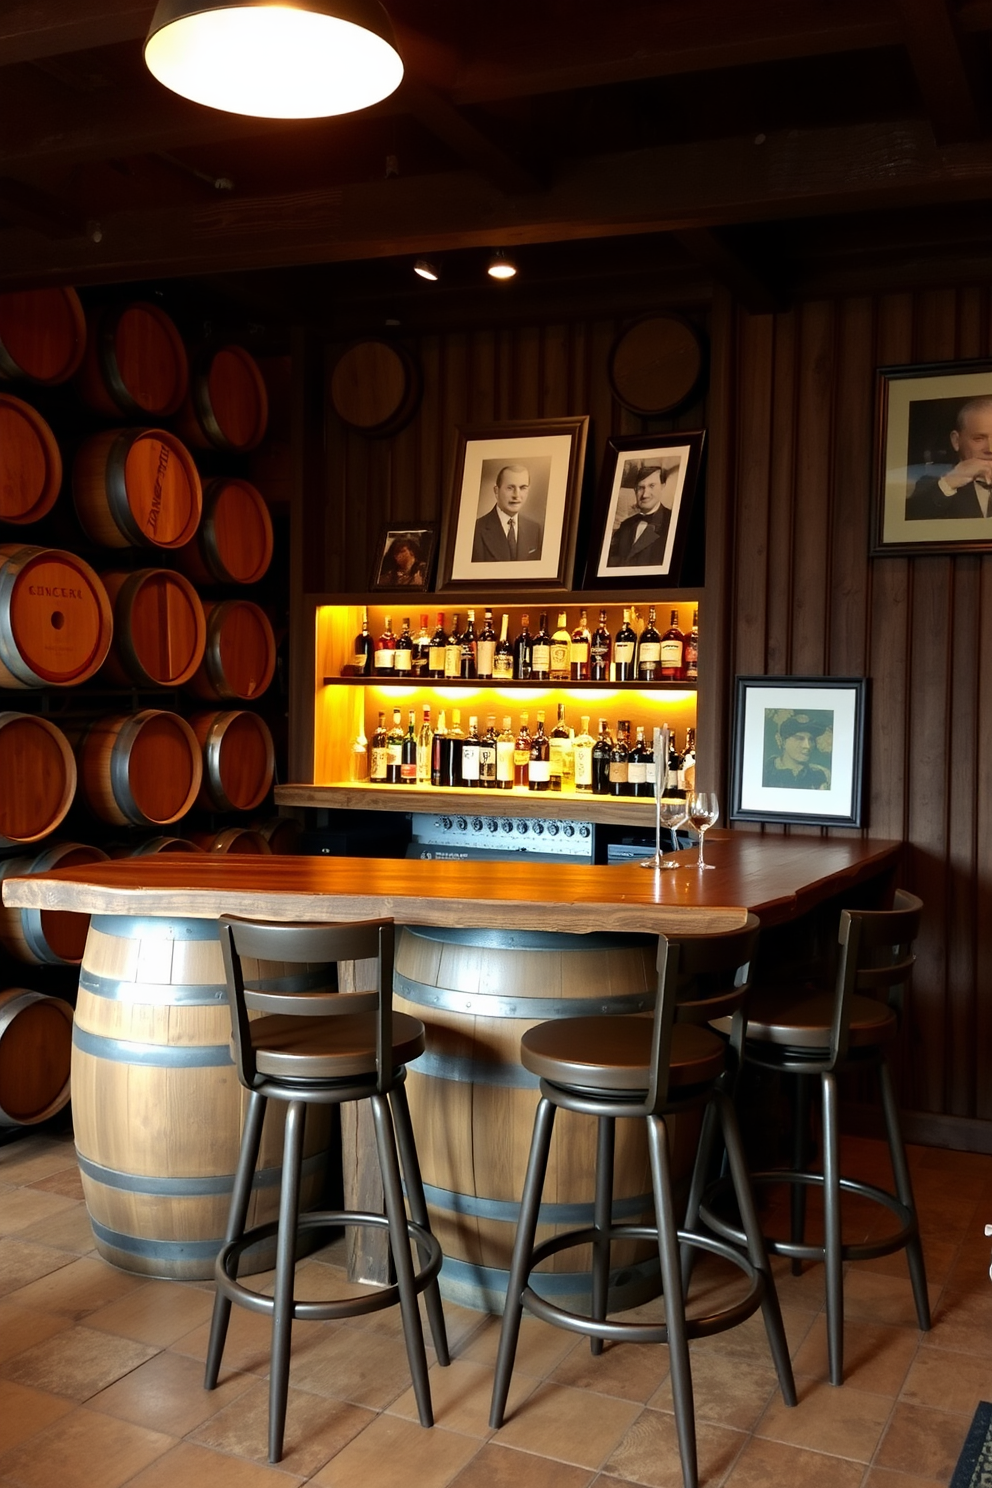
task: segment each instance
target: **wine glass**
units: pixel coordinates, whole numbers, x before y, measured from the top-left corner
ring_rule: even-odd
[[[704,833],[718,818],[720,810],[717,795],[713,792],[692,792],[686,798],[688,820],[699,835],[699,845],[698,858],[695,866],[699,869],[709,869],[715,866],[704,862]]]
[[[663,799],[656,803],[656,817],[659,827],[663,826],[674,834],[675,830],[689,819],[687,801],[682,799]],[[675,869],[685,865],[673,859],[665,859],[661,854],[659,849],[651,858],[642,860],[640,867],[656,869]]]

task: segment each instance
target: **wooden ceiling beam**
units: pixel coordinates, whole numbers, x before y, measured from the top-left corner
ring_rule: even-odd
[[[47,238],[64,238],[77,237],[86,230],[86,224],[76,212],[59,199],[22,182],[0,176],[0,215],[8,221],[41,234]]]
[[[14,0],[0,7],[0,66],[23,62],[125,42],[144,41],[154,9],[154,0]]]
[[[717,281],[725,286],[745,309],[754,314],[771,313],[785,308],[786,298],[782,292],[730,247],[725,238],[711,228],[698,227],[676,231],[672,235],[693,260],[709,270]]]
[[[980,79],[972,42],[964,42],[953,13],[946,0],[894,0],[899,17],[906,49],[938,143],[942,144],[979,138],[986,131],[980,101],[980,89],[987,89],[987,82]],[[988,72],[988,49],[986,45],[983,72]]]
[[[415,81],[406,81],[402,88],[402,101],[417,120],[457,156],[504,192],[511,194],[534,192],[543,184],[536,173],[511,153],[497,145],[436,90]]]

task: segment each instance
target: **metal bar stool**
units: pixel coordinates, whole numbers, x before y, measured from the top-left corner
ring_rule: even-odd
[[[381,920],[342,925],[276,924],[224,916],[218,922],[233,1023],[233,1046],[239,1079],[250,1093],[225,1240],[215,1263],[216,1294],[205,1370],[205,1387],[212,1390],[217,1384],[232,1302],[273,1317],[269,1405],[269,1461],[278,1462],[282,1456],[288,1388],[292,1321],[348,1318],[399,1304],[420,1421],[426,1428],[434,1424],[418,1294],[423,1291],[438,1363],[450,1362],[437,1278],[443,1256],[430,1227],[404,1085],[405,1065],[425,1051],[425,1031],[420,1020],[392,1010],[393,921]],[[370,1100],[383,1185],[385,1214],[343,1210],[299,1213],[300,1176],[306,1106],[311,1103],[336,1104],[355,1100]],[[301,1230],[358,1225],[387,1228],[395,1283],[351,1297],[327,1302],[299,1301],[293,1295],[297,1239]],[[376,989],[357,993],[290,993],[246,989],[242,956],[269,962],[313,963],[376,960]],[[244,1229],[268,1099],[287,1101],[279,1221]],[[238,1281],[238,1260],[251,1245],[276,1236],[275,1295],[260,1295]],[[407,1220],[403,1196],[404,1178],[412,1221]],[[410,1241],[418,1248],[419,1268],[414,1268]],[[249,1010],[265,1016],[250,1020]]]
[[[919,1325],[926,1332],[931,1324],[919,1225],[885,1048],[897,1035],[903,992],[915,958],[910,947],[918,932],[922,901],[900,889],[889,911],[842,911],[839,930],[840,955],[833,991],[819,991],[810,987],[757,990],[750,1001],[743,1062],[795,1076],[797,1089],[793,1167],[753,1174],[753,1184],[786,1183],[792,1185],[789,1241],[765,1238],[769,1251],[792,1259],[794,1272],[808,1259],[825,1264],[829,1371],[832,1385],[843,1381],[843,1263],[876,1258],[905,1248]],[[846,1071],[876,1069],[896,1193],[840,1174],[837,1076]],[[842,1240],[841,1193],[855,1194],[885,1206],[897,1217],[898,1229],[881,1239],[849,1244]],[[822,1118],[822,1172],[807,1168],[812,1079],[820,1077]],[[698,1211],[705,1224],[725,1238],[740,1240],[740,1231],[719,1208],[722,1181],[708,1190]],[[824,1236],[822,1245],[805,1242],[805,1198],[811,1185],[823,1191]]]
[[[503,1423],[523,1308],[552,1324],[590,1337],[593,1354],[601,1352],[604,1341],[668,1343],[678,1439],[685,1488],[696,1488],[698,1473],[688,1341],[736,1326],[761,1307],[783,1397],[795,1405],[795,1388],[780,1310],[754,1206],[732,1100],[725,1087],[726,1053],[724,1042],[705,1023],[724,1013],[743,1026],[743,1011],[758,932],[758,920],[752,915],[743,931],[679,941],[659,937],[657,1001],[653,1020],[635,1015],[586,1017],[541,1023],[521,1038],[521,1062],[540,1078],[540,1094],[512,1261],[495,1374],[490,1425],[498,1429]],[[748,1235],[741,1245],[677,1227],[667,1118],[702,1106],[712,1117],[725,1141],[733,1185]],[[557,1108],[594,1116],[599,1121],[593,1227],[569,1231],[535,1247],[534,1240]],[[611,1322],[606,1314],[611,1243],[620,1238],[650,1239],[659,1245],[666,1323]],[[615,1224],[612,1218],[612,1162],[617,1118],[646,1119],[655,1209],[655,1226]],[[680,1246],[701,1248],[734,1263],[748,1278],[746,1296],[721,1310],[688,1320],[680,1273]],[[591,1315],[585,1316],[551,1304],[530,1285],[531,1270],[553,1253],[587,1242],[593,1246]]]

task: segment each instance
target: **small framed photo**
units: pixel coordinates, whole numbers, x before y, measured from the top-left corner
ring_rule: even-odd
[[[607,444],[585,576],[585,587],[629,586],[631,580],[655,586],[678,585],[692,502],[699,479],[705,436],[705,430],[678,434],[611,438]]]
[[[383,529],[376,550],[376,556],[370,586],[373,591],[398,589],[426,590],[429,586],[437,534],[435,524],[421,523],[408,526],[389,525]]]
[[[734,723],[730,820],[848,826],[862,826],[863,767],[867,684],[864,678],[737,677]]]
[[[871,555],[992,550],[992,361],[965,362],[882,368],[877,373],[877,472]]]
[[[588,427],[587,416],[500,424],[459,429],[452,487],[444,518],[438,589],[449,590],[491,585],[518,588],[568,589],[571,585],[580,494]]]

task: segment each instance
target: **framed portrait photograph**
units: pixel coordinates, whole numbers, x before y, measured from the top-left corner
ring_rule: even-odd
[[[992,549],[992,360],[881,368],[877,374],[877,472],[871,555]]]
[[[697,431],[667,435],[613,437],[607,443],[585,574],[585,587],[622,587],[634,581],[658,587],[678,585],[692,502],[699,479],[706,431]]]
[[[453,485],[444,516],[438,589],[449,590],[497,586],[520,588],[568,589],[571,584],[580,496],[589,417],[579,417],[508,423],[458,429]]]
[[[370,586],[373,591],[400,589],[423,591],[429,587],[437,535],[435,524],[421,523],[407,526],[392,524],[383,528],[377,546]]]
[[[736,690],[729,818],[733,820],[849,826],[861,826],[867,682],[864,678],[737,677]]]

